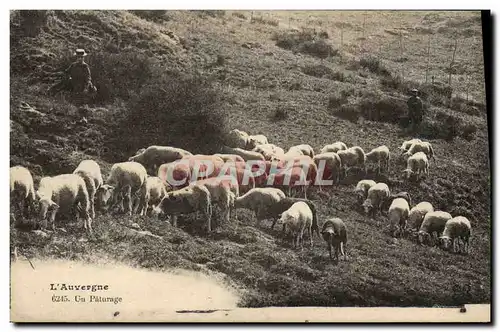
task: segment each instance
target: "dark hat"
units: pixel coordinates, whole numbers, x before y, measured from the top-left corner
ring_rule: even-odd
[[[76,49],[75,54],[74,52],[74,56],[86,56],[87,54],[84,49]]]

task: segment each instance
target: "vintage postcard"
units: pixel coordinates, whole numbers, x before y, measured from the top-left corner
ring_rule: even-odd
[[[487,77],[490,13],[485,11],[369,11],[103,10],[10,10],[10,320],[17,322],[491,322],[491,177],[488,130]]]

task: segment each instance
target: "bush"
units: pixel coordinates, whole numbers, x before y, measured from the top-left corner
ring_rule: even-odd
[[[167,10],[130,10],[130,12],[141,18],[155,22],[169,21],[169,17],[165,14],[167,14]]]
[[[335,93],[335,94],[330,96],[328,102],[328,107],[329,109],[333,109],[337,108],[342,105],[346,104],[348,101],[348,99],[346,95],[341,93]]]
[[[334,49],[325,39],[326,34],[319,32],[306,30],[302,31],[290,31],[277,34],[273,37],[278,47],[314,56],[323,59],[332,56],[338,55],[338,50]]]
[[[262,16],[253,16],[251,19],[250,23],[255,23],[269,25],[274,26],[278,26],[279,24],[279,20],[275,19],[268,19]]]
[[[302,72],[307,75],[315,77],[319,77],[319,78],[332,75],[333,71],[333,70],[326,66],[322,65],[310,65],[302,68]]]
[[[367,119],[373,121],[393,123],[399,123],[401,119],[406,113],[406,109],[407,109],[405,101],[391,97],[378,95],[373,97],[365,97],[359,102],[359,106],[362,111],[362,115]]]
[[[366,68],[371,72],[375,74],[377,74],[385,76],[389,76],[390,74],[389,70],[386,68],[380,60],[373,56],[367,56],[360,59],[359,63],[361,67]]]
[[[361,115],[359,109],[356,105],[352,105],[347,104],[343,105],[342,105],[334,112],[332,114],[338,117],[343,119],[348,120],[354,123],[357,123],[359,118]]]
[[[420,133],[423,137],[432,138],[439,138],[449,140],[451,140],[455,137],[459,136],[471,141],[477,131],[477,127],[472,124],[464,124],[462,119],[458,116],[441,111],[436,112],[435,119],[429,119],[423,122],[420,127]]]
[[[233,11],[232,16],[238,17],[238,18],[246,20],[247,19],[246,15],[241,12],[234,12]]]
[[[288,112],[284,109],[281,108],[276,110],[273,116],[273,118],[275,121],[279,121],[284,120],[288,118]]]

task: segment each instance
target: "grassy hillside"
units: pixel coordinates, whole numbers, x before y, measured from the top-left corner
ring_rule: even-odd
[[[428,109],[421,132],[414,134],[432,142],[437,158],[431,165],[430,176],[420,182],[407,183],[401,178],[405,162],[394,153],[390,175],[375,178],[388,183],[392,191],[410,191],[415,202],[426,200],[439,209],[470,218],[473,229],[471,252],[466,256],[418,245],[406,239],[392,239],[385,229],[386,216],[369,219],[360,213],[351,191],[360,176],[352,175],[320,196],[313,188],[309,196],[318,204],[320,220],[335,216],[347,222],[349,260],[336,265],[330,264],[324,242],[315,237],[314,248],[296,251],[265,223],[256,226],[255,218],[241,209],[237,219],[207,235],[198,227],[204,223],[191,217],[182,218],[178,229],[146,218],[106,215],[95,218],[96,239],[87,239],[77,225],[69,225],[46,237],[11,227],[11,248],[28,257],[54,257],[90,261],[107,258],[161,271],[178,267],[226,273],[228,281],[244,290],[241,306],[439,306],[490,302],[491,236],[490,177],[482,53],[480,13],[468,12],[369,12],[365,15],[354,12],[199,12],[49,11],[35,15],[11,11],[11,165],[26,165],[38,181],[41,176],[71,172],[83,158],[98,160],[106,176],[112,163],[125,160],[139,148],[152,144],[173,145],[202,153],[213,153],[219,148],[223,134],[233,128],[266,135],[271,142],[285,148],[305,142],[317,149],[338,140],[363,147],[366,151],[385,143],[395,153],[401,142],[414,136],[402,129],[408,88],[418,86]],[[48,95],[47,90],[54,82],[55,72],[69,64],[75,47],[85,47],[99,93],[89,107],[88,124],[78,123],[80,110],[71,103],[67,94]],[[435,82],[425,84],[427,34],[433,33],[431,64]],[[451,54],[456,35],[464,46],[457,51],[453,73],[453,91],[446,87]],[[20,104],[27,103],[43,115],[23,110]],[[405,49],[402,60],[397,39],[403,36]],[[134,226],[152,233],[136,233]],[[462,94],[469,86],[469,100]]]

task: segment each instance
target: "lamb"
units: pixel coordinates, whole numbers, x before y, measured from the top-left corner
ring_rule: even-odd
[[[367,199],[368,190],[376,184],[377,183],[373,180],[363,179],[365,180],[360,180],[357,184],[354,190],[354,192],[357,198],[358,203],[361,204],[365,201],[366,197]]]
[[[319,228],[317,218],[317,210],[315,204],[311,201],[306,199],[298,198],[287,197],[282,199],[274,204],[268,206],[263,214],[264,218],[262,219],[274,219],[270,229],[273,229],[280,215],[294,204],[298,202],[303,202],[307,204],[311,210],[313,215],[312,226],[312,230],[316,232],[319,237]]]
[[[434,232],[438,234],[442,233],[445,227],[446,222],[453,218],[449,213],[442,211],[433,211],[435,212],[430,212],[426,214],[418,232],[418,244],[426,243],[430,243],[431,238]]]
[[[300,144],[302,145],[298,145],[290,147],[290,148],[285,155],[292,156],[297,156],[304,155],[313,158],[315,154],[313,149],[310,145],[306,144]]]
[[[303,246],[303,234],[305,229],[307,229],[309,235],[311,248],[313,245],[312,228],[312,224],[313,216],[312,212],[308,205],[304,202],[297,202],[292,205],[289,209],[282,213],[281,217],[279,218],[278,223],[282,223],[286,229],[287,226],[292,233],[292,246],[297,248],[300,242],[301,250]]]
[[[248,139],[249,134],[245,132],[237,129],[232,129],[228,134],[226,139],[226,143],[231,147],[245,149],[247,145]]]
[[[326,145],[320,150],[320,154],[321,153],[333,152],[336,153],[341,150],[347,150],[347,146],[345,143],[341,142],[335,142],[335,143]]]
[[[348,168],[355,166],[362,166],[366,174],[366,168],[365,164],[366,158],[365,154],[362,148],[358,146],[350,148],[346,150],[341,150],[337,152],[338,155],[342,161],[342,165],[344,169],[344,176],[348,176],[347,175]]]
[[[424,201],[419,203],[414,207],[410,210],[408,220],[409,228],[413,230],[418,230],[420,227],[426,214],[432,212],[434,212],[434,209],[431,203],[427,202]]]
[[[404,141],[399,149],[401,150],[401,154],[402,153],[406,152],[410,148],[413,143],[418,143],[423,142],[420,139],[416,138],[415,139],[407,140],[409,141]]]
[[[347,242],[347,232],[346,227],[343,221],[339,218],[330,218],[323,224],[321,233],[323,238],[326,242],[328,247],[330,259],[332,259],[332,247],[336,248],[335,249],[335,261],[338,261],[339,257],[339,252],[341,253],[342,257],[347,258],[344,250]]]
[[[249,191],[245,194],[235,199],[235,208],[245,208],[254,211],[256,215],[258,222],[266,218],[266,213],[267,209],[286,197],[286,195],[280,189],[274,188],[254,188]]]
[[[262,135],[249,135],[247,138],[246,149],[253,149],[258,146],[268,144],[268,140],[266,136]]]
[[[395,194],[391,194],[388,199],[385,200],[382,206],[382,211],[387,211],[392,203],[394,199],[399,198],[403,198],[407,201],[410,206],[412,205],[411,195],[407,192],[406,191],[402,192],[399,192]]]
[[[257,145],[254,149],[253,147],[252,151],[261,153],[264,156],[265,160],[271,161],[277,159],[281,159],[285,153],[283,149],[273,144],[264,144],[260,145]]]
[[[132,192],[139,196],[139,205],[144,206],[147,191],[146,188],[147,172],[144,166],[138,162],[130,161],[129,162],[115,163],[112,167],[105,184],[101,186],[97,192],[98,200],[102,209],[106,210],[119,203],[121,208],[123,209],[123,201],[119,199],[120,195],[125,192],[125,196],[128,200],[128,213],[132,215],[132,198],[129,193]]]
[[[265,161],[265,157],[262,154],[258,152],[250,151],[239,148],[232,148],[224,146],[222,149],[223,152],[227,154],[232,154],[237,155],[244,159],[244,161],[254,160],[258,160]]]
[[[49,208],[52,208],[51,214],[49,218],[53,230],[55,230],[55,218],[60,208],[67,209],[75,208],[81,219],[84,219],[84,229],[92,235],[92,219],[89,213],[90,207],[89,194],[88,194],[85,182],[79,175],[73,174],[63,174],[53,177],[45,177],[41,179],[37,193],[39,198],[40,210],[40,217],[41,221],[45,221],[45,227],[47,227],[47,215]]]
[[[147,215],[150,208],[154,210],[154,207],[160,203],[167,194],[167,187],[168,186],[168,189],[172,189],[168,185],[167,186],[165,184],[159,177],[148,176],[146,180],[146,194],[142,205],[139,204],[140,198],[137,194],[134,197],[136,201],[134,211],[138,208],[140,215]],[[127,185],[129,191],[131,191],[131,186]]]
[[[202,211],[207,221],[206,227],[208,232],[212,232],[211,223],[212,208],[211,199],[211,194],[205,185],[199,184],[193,184],[193,185],[177,190],[168,193],[160,203],[154,209],[154,215],[158,216],[165,214],[169,214],[171,218],[174,227],[177,227],[177,215]]]
[[[377,210],[380,211],[383,203],[390,195],[390,191],[388,186],[384,183],[378,183],[373,186],[368,190],[367,197],[363,204],[364,210],[368,216],[371,211],[374,217]]]
[[[463,252],[468,253],[470,244],[471,230],[471,225],[469,220],[465,217],[461,216],[457,216],[447,221],[444,228],[443,232],[439,239],[442,246],[444,250],[450,250],[450,244],[452,244],[452,249],[454,253],[460,252],[460,239],[463,243]]]
[[[224,178],[211,178],[198,181],[191,184],[191,186],[195,184],[205,186],[208,190],[210,194],[211,201],[212,207],[215,203],[219,207],[223,215],[224,221],[228,224],[231,210],[231,205],[235,199],[231,195],[231,188],[229,183],[228,185],[228,178],[230,182],[231,181],[229,177]]]
[[[390,231],[392,236],[396,236],[398,232],[402,233],[406,229],[406,225],[409,213],[409,205],[407,201],[403,198],[397,198],[392,201],[392,203],[389,208],[388,216],[390,223]]]
[[[407,164],[407,168],[401,172],[406,173],[406,178],[409,179],[414,173],[417,177],[417,181],[419,179],[422,173],[428,175],[429,173],[429,163],[426,154],[422,152],[417,152],[408,158]]]
[[[128,161],[141,163],[145,167],[150,170],[154,170],[162,164],[171,162],[193,154],[185,150],[178,148],[167,146],[154,146],[150,146],[141,153],[133,156],[128,159]]]
[[[91,160],[82,160],[73,173],[74,174],[79,175],[85,182],[90,201],[90,208],[92,219],[95,219],[95,198],[97,190],[103,185],[103,180],[101,172],[100,167],[95,161]]]
[[[323,168],[323,175],[321,180],[327,180],[332,179],[336,183],[340,183],[340,174],[342,170],[342,162],[340,158],[337,153],[331,152],[325,152],[314,156],[313,160],[316,165],[318,170]],[[320,188],[321,191],[321,185]]]
[[[214,154],[214,156],[220,158],[225,162],[244,162],[245,160],[240,156],[236,154]]]
[[[35,191],[34,186],[34,182],[31,174],[29,170],[24,167],[20,166],[15,166],[10,168],[10,199],[11,203],[15,208],[17,205],[17,211],[21,217],[25,217],[25,210],[27,210],[30,215],[34,213]]]
[[[368,162],[377,163],[378,165],[378,172],[381,172],[382,169],[384,169],[388,172],[390,168],[390,152],[388,147],[384,145],[373,149],[370,152],[366,153],[366,161]]]
[[[414,142],[410,147],[407,152],[405,152],[402,156],[409,157],[419,152],[421,152],[425,154],[428,158],[433,159],[435,160],[434,153],[431,143],[427,142]]]

